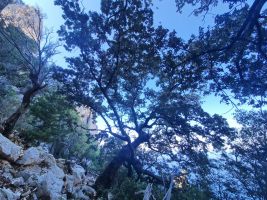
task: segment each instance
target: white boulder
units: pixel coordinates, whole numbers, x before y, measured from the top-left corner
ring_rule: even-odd
[[[0,157],[2,157],[10,161],[15,162],[17,160],[18,160],[22,153],[22,147],[19,146],[14,143],[7,138],[0,134]]]
[[[82,182],[85,177],[85,169],[81,166],[77,164],[73,164],[75,165],[71,167],[72,174],[74,178],[74,185],[76,185],[80,183],[82,183]]]
[[[62,198],[62,191],[64,183],[63,179],[65,175],[62,169],[61,170],[58,166],[54,166],[49,169],[48,170],[46,174],[41,175],[38,181],[38,195],[42,197],[47,197],[51,199],[52,200],[57,200],[61,198]]]
[[[15,200],[19,199],[21,194],[18,192],[14,192],[8,188],[0,188],[0,199],[3,200]]]
[[[39,149],[35,147],[32,147],[28,149],[23,153],[25,154],[21,157],[22,158],[18,160],[17,163],[23,165],[29,165],[40,164],[44,159],[42,153],[43,152]]]

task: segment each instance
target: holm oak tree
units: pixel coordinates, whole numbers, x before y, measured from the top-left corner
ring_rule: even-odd
[[[60,5],[64,12],[63,17],[65,21],[58,34],[65,43],[66,49],[70,51],[75,50],[78,54],[66,59],[69,64],[67,68],[56,68],[55,77],[62,83],[65,94],[75,103],[90,107],[105,123],[105,132],[121,141],[122,147],[98,177],[95,184],[97,191],[110,187],[120,167],[125,165],[129,170],[133,169],[140,175],[151,177],[153,181],[160,183],[164,181],[154,170],[148,170],[142,165],[142,161],[136,154],[137,149],[145,149],[146,153],[150,151],[168,156],[179,164],[184,160],[195,160],[196,165],[199,159],[207,156],[207,146],[212,144],[214,148],[221,148],[225,139],[233,134],[233,130],[228,127],[226,120],[217,115],[211,116],[202,110],[196,90],[201,87],[201,76],[185,64],[179,64],[185,55],[184,44],[174,31],[169,31],[161,26],[157,27],[153,25],[153,13],[150,0],[107,0],[101,1],[101,12],[85,11],[78,0],[55,0],[56,5]],[[186,164],[183,168],[187,168]]]

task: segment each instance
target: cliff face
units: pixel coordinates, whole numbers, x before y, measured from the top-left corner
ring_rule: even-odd
[[[8,4],[13,3],[13,0],[1,0],[0,3],[0,13]]]
[[[93,114],[91,109],[87,107],[83,106],[79,107],[76,108],[76,109],[80,116],[83,124],[85,127],[86,128],[91,130],[90,133],[91,134],[93,135],[97,133],[97,131],[98,127],[97,127],[96,123],[93,118]]]
[[[94,182],[94,177],[86,173],[84,168],[74,162],[62,159],[56,159],[44,149],[40,147],[31,147],[24,150],[24,146],[16,144],[19,143],[19,139],[13,139],[17,142],[13,142],[7,138],[0,134],[0,199],[3,200],[32,199],[48,199],[52,200],[65,199],[77,199],[88,200],[95,195],[95,191],[91,186]]]
[[[0,3],[0,12],[9,4],[16,4],[14,3],[18,4],[22,4],[24,3],[20,0],[1,0]]]
[[[36,41],[40,33],[42,33],[43,26],[42,23],[42,15],[39,11],[34,8],[30,6],[25,5],[16,3],[12,3],[5,6],[4,9],[0,10],[1,14],[1,16],[4,20],[7,25],[11,24],[12,25],[22,30],[23,33],[28,37]]]

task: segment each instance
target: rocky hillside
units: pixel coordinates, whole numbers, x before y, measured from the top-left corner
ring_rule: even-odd
[[[95,190],[91,187],[94,182],[94,177],[86,174],[84,168],[74,162],[62,159],[55,159],[53,155],[49,154],[43,147],[31,147],[26,149],[15,137],[11,140],[0,134],[0,200],[35,199],[49,199],[53,200],[66,199],[78,199],[87,200],[95,196]]]

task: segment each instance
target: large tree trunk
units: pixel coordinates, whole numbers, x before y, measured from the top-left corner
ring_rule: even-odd
[[[119,169],[123,164],[125,162],[130,158],[131,153],[130,152],[129,147],[124,146],[119,152],[112,160],[107,166],[104,170],[98,177],[95,183],[95,187],[97,191],[98,191],[110,188],[116,176]]]
[[[125,162],[131,160],[129,159],[133,159],[132,154],[133,152],[131,151],[135,151],[139,145],[147,141],[148,141],[148,135],[144,135],[139,137],[135,140],[135,141],[130,144],[132,145],[125,145],[112,160],[107,166],[104,170],[98,177],[95,183],[95,188],[99,193],[99,191],[107,189],[111,187],[113,182],[116,177],[117,173],[119,169],[123,164]]]
[[[32,97],[36,94],[36,92],[40,90],[41,88],[40,86],[36,86],[29,89],[24,93],[23,98],[21,104],[17,110],[8,118],[2,123],[2,126],[0,130],[1,131],[3,135],[8,136],[10,135],[20,117],[25,113],[29,106],[31,102]]]

